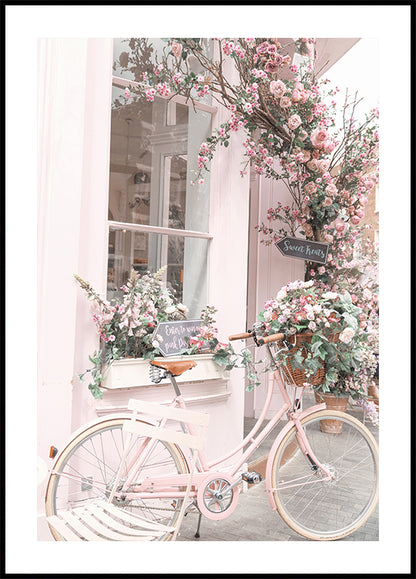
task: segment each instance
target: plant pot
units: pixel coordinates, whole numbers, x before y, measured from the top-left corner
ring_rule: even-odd
[[[142,386],[159,386],[170,385],[169,379],[165,378],[158,384],[154,384],[151,380],[149,374],[150,360],[141,358],[124,358],[113,362],[105,371],[105,378],[102,384],[102,387],[109,390],[113,390],[137,387]],[[202,382],[208,380],[228,379],[229,373],[213,361],[213,354],[198,354],[191,356],[174,356],[167,358],[171,361],[197,361],[197,366],[190,371],[176,378],[178,383],[187,382]],[[161,358],[157,357],[156,360],[166,360],[166,358]]]
[[[378,411],[379,408],[379,396],[378,389],[376,385],[370,385],[368,388],[367,392],[368,400],[374,402],[375,405]]]
[[[315,391],[315,399],[317,403],[325,403],[328,410],[337,410],[345,413],[347,407],[348,401],[348,397],[339,397],[329,393],[321,393]],[[342,422],[338,420],[327,419],[329,420],[320,420],[320,428],[322,432],[334,434],[338,434],[342,432]]]

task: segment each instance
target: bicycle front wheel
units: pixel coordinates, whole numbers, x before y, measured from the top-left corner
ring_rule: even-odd
[[[343,538],[357,530],[370,516],[378,501],[378,448],[375,439],[366,427],[354,417],[338,411],[323,410],[315,412],[301,421],[306,436],[312,450],[317,459],[333,476],[332,481],[325,481],[321,469],[316,469],[299,447],[296,427],[289,430],[278,447],[272,463],[272,491],[277,510],[285,522],[295,531],[306,538],[316,540],[334,540]],[[343,425],[339,433],[326,432],[324,420],[337,420]]]
[[[123,425],[129,418],[114,418],[92,426],[74,438],[62,452],[57,461],[48,482],[45,500],[46,516],[56,515],[58,511],[85,505],[98,499],[108,499],[111,492],[129,434],[123,432]],[[184,473],[188,472],[186,462],[180,452],[174,445],[161,441],[155,441],[153,448],[144,462],[127,492],[134,489],[135,482],[148,478]],[[166,525],[175,525],[182,503],[182,498],[174,498],[174,491],[171,498],[126,499],[118,495],[113,500],[113,505]],[[137,434],[132,442],[118,488],[120,489],[127,477],[129,465],[134,464],[134,457],[140,453],[145,437]],[[52,527],[51,532],[56,540],[64,540]],[[169,539],[167,534],[162,540]]]

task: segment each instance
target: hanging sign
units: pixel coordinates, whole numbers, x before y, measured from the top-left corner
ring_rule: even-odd
[[[201,324],[201,320],[178,320],[180,321],[160,322],[158,325],[152,337],[160,342],[158,348],[162,356],[171,356],[180,354],[181,351],[189,346],[185,338],[194,336],[200,333]]]
[[[329,245],[328,243],[311,241],[308,240],[290,237],[286,237],[275,243],[276,246],[284,256],[325,264],[327,260]]]

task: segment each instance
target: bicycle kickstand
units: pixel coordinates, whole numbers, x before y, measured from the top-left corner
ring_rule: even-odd
[[[197,525],[197,529],[195,534],[194,537],[198,539],[200,538],[200,533],[199,533],[201,522],[202,517],[202,513],[199,513],[198,523]]]

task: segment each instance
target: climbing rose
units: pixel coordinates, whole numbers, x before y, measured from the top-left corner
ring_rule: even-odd
[[[280,80],[276,80],[278,81],[272,81],[270,84],[270,91],[275,97],[280,98],[284,95],[286,91],[286,87],[284,83]]]
[[[298,128],[301,123],[302,122],[300,116],[295,114],[290,117],[288,121],[288,125],[291,130],[296,130],[294,129]]]

